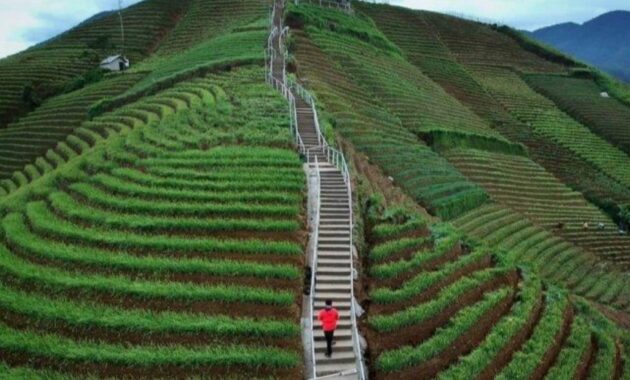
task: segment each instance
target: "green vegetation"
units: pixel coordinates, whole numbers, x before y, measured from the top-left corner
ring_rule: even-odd
[[[288,20],[308,12],[304,19],[309,22],[297,36],[293,53],[301,70],[310,78],[309,84],[337,130],[374,163],[378,165],[421,204],[440,217],[450,219],[485,202],[488,196],[479,188],[468,181],[448,163],[419,138],[429,137],[432,132],[449,131],[467,136],[477,134],[494,139],[508,147],[504,138],[493,131],[471,112],[449,96],[444,91],[396,53],[370,44],[354,35],[372,29],[374,36],[379,35],[371,22],[311,6],[303,5],[289,10]],[[345,25],[342,33],[316,27],[329,22]]]
[[[529,75],[524,78],[532,87],[552,100],[564,111],[588,127],[595,133],[626,152],[630,154],[630,132],[627,127],[627,121],[630,117],[630,107],[613,98],[607,98],[600,95],[604,90],[596,84],[593,80],[551,75]]]
[[[25,323],[3,318],[1,350],[14,356],[27,355],[52,363],[63,373],[78,374],[77,367],[90,366],[88,374],[104,378],[130,367],[135,373],[149,375],[159,368],[171,368],[181,374],[218,371],[238,377],[277,376],[291,378],[300,371],[298,304],[301,285],[303,192],[306,185],[299,158],[291,149],[286,102],[264,83],[261,68],[246,68],[182,83],[147,100],[87,122],[96,127],[100,119],[122,124],[108,136],[107,144],[85,145],[80,152],[68,152],[58,165],[37,178],[27,179],[0,200],[2,241],[0,248],[0,309]],[[137,336],[148,337],[139,343]]]

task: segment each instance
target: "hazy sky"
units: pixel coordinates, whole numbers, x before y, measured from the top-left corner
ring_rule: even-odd
[[[556,23],[570,21],[583,22],[611,10],[621,9],[630,10],[630,0],[391,0],[391,3],[419,9],[427,9],[473,17],[486,21],[501,22],[523,29],[531,30]],[[34,44],[45,40],[77,24],[83,20],[101,11],[116,9],[118,0],[0,0],[0,58],[25,49]],[[129,5],[140,0],[124,0],[124,5]]]

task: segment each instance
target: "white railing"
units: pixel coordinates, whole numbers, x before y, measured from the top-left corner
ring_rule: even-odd
[[[317,246],[319,238],[319,233],[321,198],[320,194],[321,177],[317,153],[324,154],[328,162],[340,170],[347,188],[349,212],[350,247],[349,248],[351,295],[351,319],[352,325],[353,347],[357,365],[357,370],[360,380],[366,380],[357,326],[354,290],[354,267],[352,250],[354,238],[353,232],[354,226],[354,220],[350,171],[343,153],[329,145],[321,131],[320,125],[314,98],[309,92],[296,82],[287,78],[286,73],[286,62],[287,54],[283,41],[288,32],[288,27],[283,28],[279,25],[272,27],[268,40],[266,55],[266,80],[287,99],[289,106],[291,132],[299,152],[305,156],[308,164],[313,158],[317,182],[317,194],[314,219],[312,228],[313,232],[312,240],[315,244],[311,261],[311,278],[309,302],[309,316],[311,331],[311,357],[313,368],[314,378],[317,378],[316,366],[314,328],[314,298],[316,282],[317,258]],[[317,136],[318,145],[307,149],[304,144],[299,132],[298,125],[296,101],[294,93],[301,98],[311,107]],[[276,78],[273,73],[274,59],[282,56],[282,79]],[[273,24],[277,10],[276,7],[278,3],[283,4],[283,0],[276,0],[271,15]],[[333,3],[340,7],[341,3],[325,0],[313,0],[321,5],[325,3]],[[278,53],[274,47],[274,38],[277,38],[278,46],[282,52]],[[352,12],[349,2],[342,2],[347,5],[347,10]],[[349,374],[344,372],[342,376]]]
[[[317,378],[315,347],[315,339],[314,334],[315,330],[314,321],[315,316],[314,303],[314,298],[316,282],[318,240],[319,236],[320,215],[321,205],[321,191],[317,191],[316,202],[314,213],[315,216],[313,222],[313,236],[314,246],[312,251],[311,270],[311,278],[309,298],[309,316],[311,331],[311,355],[313,370],[313,374],[314,378]],[[316,175],[317,189],[321,189],[321,176],[317,156],[315,156],[315,171]]]

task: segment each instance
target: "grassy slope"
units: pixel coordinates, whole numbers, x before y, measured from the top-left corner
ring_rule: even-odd
[[[123,50],[120,35],[120,26],[117,14],[111,14],[80,25],[44,43],[10,57],[0,60],[0,82],[2,89],[0,93],[0,128],[14,120],[16,116],[26,112],[40,104],[43,99],[62,92],[67,85],[97,68],[101,59],[113,53],[119,53]],[[189,2],[185,1],[147,0],[125,9],[123,15],[125,21],[126,37],[124,52],[136,64],[152,52],[161,40],[175,24],[175,21],[186,8]],[[26,88],[29,94],[24,96]]]
[[[34,359],[29,365],[85,375],[83,363],[90,363],[89,372],[102,376],[127,374],[152,374],[159,366],[165,373],[176,374],[212,371],[244,377],[272,375],[291,379],[300,371],[297,302],[301,281],[299,270],[301,243],[298,237],[304,180],[299,160],[291,147],[284,101],[262,82],[262,69],[252,68],[183,83],[155,97],[144,100],[143,104],[163,104],[162,114],[109,141],[52,173],[3,199],[3,239],[1,247],[3,296],[2,342],[3,359],[12,365],[22,365],[21,353],[29,352]],[[279,222],[273,231],[259,222],[269,219]],[[96,338],[90,343],[80,337],[87,332]],[[81,302],[71,300],[78,289],[83,295]],[[136,233],[139,221],[146,226],[142,234]],[[278,184],[278,173],[286,173]]]

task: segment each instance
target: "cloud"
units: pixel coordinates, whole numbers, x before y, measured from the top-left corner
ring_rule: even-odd
[[[23,50],[28,47],[46,40],[74,26],[93,15],[105,10],[117,9],[118,0],[4,0],[0,0],[0,58]],[[140,0],[123,0],[124,7],[138,2]]]

